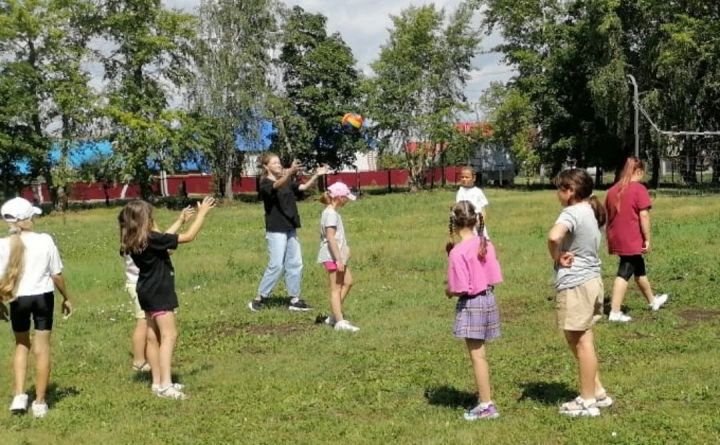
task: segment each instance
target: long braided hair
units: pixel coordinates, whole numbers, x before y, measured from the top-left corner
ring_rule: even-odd
[[[484,230],[484,219],[481,212],[477,212],[474,206],[471,202],[464,200],[457,203],[451,207],[449,222],[449,239],[446,245],[446,252],[449,254],[452,249],[459,241],[458,232],[464,228],[475,228],[480,238],[480,243],[478,251],[478,259],[483,260],[487,253],[487,240],[483,234]]]

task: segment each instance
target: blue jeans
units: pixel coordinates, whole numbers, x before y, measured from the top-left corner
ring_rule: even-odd
[[[292,297],[299,297],[301,290],[302,271],[303,267],[301,249],[300,243],[297,237],[296,229],[285,232],[266,232],[266,237],[268,248],[269,261],[259,286],[257,294],[262,297],[268,297],[278,282],[284,270],[285,274],[285,283],[288,294]]]

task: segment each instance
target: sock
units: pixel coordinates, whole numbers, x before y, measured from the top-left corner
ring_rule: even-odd
[[[477,405],[482,409],[485,409],[489,407],[491,405],[493,405],[493,401],[489,401],[487,402],[481,402]]]
[[[294,304],[298,302],[299,301],[299,297],[291,297],[291,301],[290,299],[291,304]]]

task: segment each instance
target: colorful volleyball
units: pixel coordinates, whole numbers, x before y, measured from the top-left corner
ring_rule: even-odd
[[[342,125],[344,129],[348,130],[357,131],[362,127],[363,123],[363,119],[361,115],[354,113],[346,113],[342,118]]]

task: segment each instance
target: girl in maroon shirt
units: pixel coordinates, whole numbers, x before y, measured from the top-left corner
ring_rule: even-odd
[[[648,279],[643,255],[650,252],[651,236],[649,211],[651,207],[650,197],[646,188],[640,182],[645,174],[644,162],[635,157],[629,157],[626,162],[619,181],[608,190],[605,204],[608,217],[607,234],[609,253],[620,256],[619,268],[613,287],[609,322],[629,322],[631,317],[621,312],[621,307],[630,278],[634,275],[637,284],[647,301],[650,309],[657,311],[669,299],[667,294],[654,295]]]

